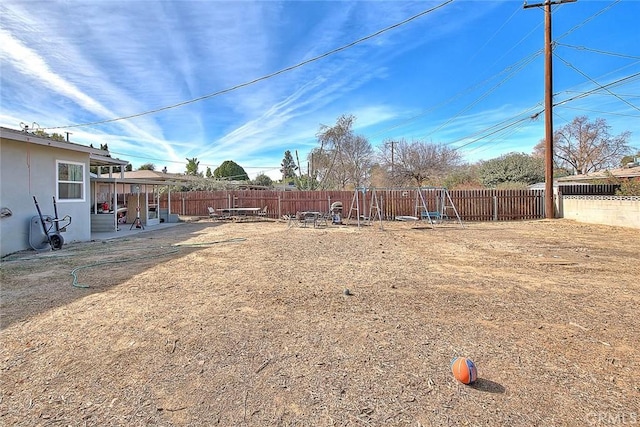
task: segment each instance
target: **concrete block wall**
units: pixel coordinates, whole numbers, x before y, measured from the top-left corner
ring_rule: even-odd
[[[580,222],[609,225],[614,226],[620,226],[640,229],[640,197],[634,196],[562,196],[560,211],[562,217],[575,220]]]

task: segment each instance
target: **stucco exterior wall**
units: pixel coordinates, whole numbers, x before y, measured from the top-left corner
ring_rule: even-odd
[[[582,222],[636,228],[640,228],[640,197],[606,196],[562,196],[561,211],[563,217]]]
[[[0,206],[9,208],[13,215],[0,219],[0,256],[31,248],[29,244],[29,234],[31,218],[38,215],[33,199],[35,195],[43,215],[54,216],[53,199],[57,190],[57,160],[82,163],[85,165],[84,174],[84,201],[71,201],[57,200],[58,215],[61,219],[66,215],[72,216],[72,223],[62,235],[65,242],[86,241],[91,239],[90,218],[90,201],[89,154],[70,150],[0,138]]]

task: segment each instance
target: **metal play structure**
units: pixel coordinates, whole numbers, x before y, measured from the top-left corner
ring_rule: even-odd
[[[358,188],[354,190],[351,205],[347,217],[350,222],[354,220],[357,225],[371,225],[372,221],[379,221],[382,229],[382,219],[388,219],[406,221],[427,221],[433,226],[447,222],[456,222],[464,228],[461,218],[448,190],[443,187],[424,187],[381,189],[371,188]],[[395,215],[396,207],[393,200],[394,191],[400,191],[404,197],[410,198],[412,194],[414,198],[413,207],[404,207],[405,215]],[[385,206],[384,201],[380,195],[388,194],[391,199],[386,201],[389,206]],[[412,209],[412,214],[406,211]]]
[[[355,213],[356,222],[358,227],[362,224],[367,225],[371,225],[371,222],[377,219],[380,223],[380,227],[382,228],[382,214],[378,197],[374,187],[368,188],[356,188],[353,196],[349,213],[347,219],[350,220]],[[370,198],[369,209],[367,210],[366,204],[367,198],[367,191],[371,194]]]
[[[462,222],[457,209],[451,198],[449,191],[443,187],[421,187],[416,189],[415,206],[415,213],[416,217],[422,220],[426,220],[432,225],[446,221],[453,221],[458,222],[464,229],[464,226]]]

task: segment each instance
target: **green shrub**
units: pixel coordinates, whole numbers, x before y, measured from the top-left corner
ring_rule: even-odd
[[[620,180],[620,188],[616,191],[616,195],[621,196],[640,196],[640,178],[627,178]]]

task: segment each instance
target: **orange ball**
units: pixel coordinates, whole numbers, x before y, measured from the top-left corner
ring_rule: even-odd
[[[464,384],[470,384],[474,382],[477,378],[477,369],[474,362],[471,359],[463,357],[455,357],[451,362],[451,366],[452,372],[455,378],[459,381]]]

